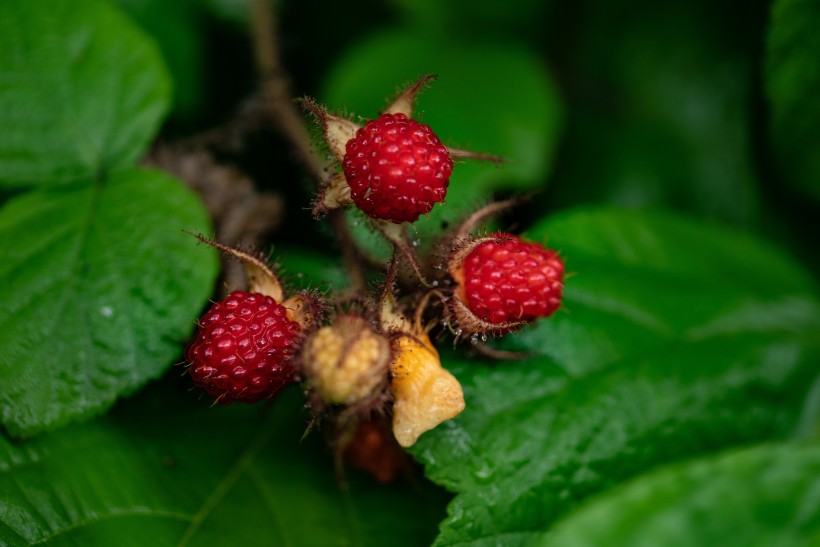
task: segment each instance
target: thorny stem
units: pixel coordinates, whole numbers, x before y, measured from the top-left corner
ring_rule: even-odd
[[[272,120],[276,122],[282,134],[289,139],[299,157],[317,183],[324,182],[327,176],[326,167],[312,150],[310,134],[304,123],[301,115],[294,105],[289,79],[280,59],[277,24],[270,0],[253,0],[251,4],[251,17],[252,33],[257,70],[260,76],[263,95],[267,102]]]
[[[398,251],[394,246],[394,250],[390,260],[387,265],[385,278],[383,284],[382,292],[379,299],[379,308],[380,312],[384,309],[384,305],[389,299],[393,297],[394,285],[395,285],[398,273]]]
[[[336,234],[342,253],[342,260],[349,275],[353,292],[360,293],[366,292],[367,288],[367,281],[361,266],[362,264],[362,256],[348,228],[343,211],[340,209],[332,210],[328,215],[328,220],[334,233]]]
[[[455,238],[461,240],[468,238],[478,225],[488,218],[500,213],[507,209],[516,205],[523,201],[523,198],[516,198],[492,203],[482,208],[470,215],[461,225],[455,234]]]
[[[433,289],[426,292],[417,306],[414,316],[414,321],[417,332],[428,331],[430,330],[423,327],[423,317],[432,297],[438,297],[442,305],[446,307],[447,298],[441,290],[437,289]]]
[[[448,147],[449,155],[454,159],[473,159],[483,161],[487,161],[495,163],[506,163],[507,161],[505,158],[498,156],[491,155]]]
[[[279,49],[277,40],[275,15],[268,0],[254,0],[251,5],[251,21],[257,67],[260,74],[265,78],[270,78],[279,70],[280,60]]]
[[[305,124],[301,114],[294,104],[287,75],[280,58],[278,42],[278,32],[275,15],[269,0],[253,0],[251,4],[252,34],[257,67],[261,80],[262,90],[267,101],[270,115],[277,125],[283,136],[287,138],[319,188],[323,187],[328,181],[329,175],[332,171],[329,165],[325,164],[315,152],[311,143],[311,135]],[[329,221],[341,247],[344,263],[349,274],[353,290],[357,292],[367,291],[366,278],[362,269],[361,253],[358,249],[346,223],[342,212],[338,210],[329,214]]]
[[[407,236],[407,232],[403,224],[397,224],[387,221],[377,221],[372,224],[386,239],[392,243],[395,251],[401,253],[406,259],[421,284],[426,287],[431,287],[426,279],[416,256],[412,249]]]

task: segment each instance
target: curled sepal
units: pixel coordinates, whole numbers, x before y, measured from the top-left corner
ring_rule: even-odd
[[[511,332],[518,330],[529,323],[525,321],[517,321],[494,324],[481,319],[469,309],[465,303],[463,296],[455,295],[446,302],[447,323],[452,327],[457,341],[461,338],[476,335],[481,335],[502,336]]]
[[[450,156],[452,160],[469,159],[483,161],[487,161],[493,163],[506,163],[508,159],[499,156],[466,150],[459,149],[451,147],[447,147]]]
[[[452,237],[455,242],[453,245],[457,248],[461,247],[464,243],[472,240],[472,234],[482,223],[487,221],[510,208],[515,206],[522,202],[524,198],[516,198],[489,203],[475,211],[460,224]]]
[[[313,291],[302,291],[284,300],[282,304],[286,309],[289,320],[293,321],[300,325],[303,332],[307,332],[313,329],[316,325],[320,323],[325,312],[326,304],[319,294]]]
[[[413,117],[416,98],[418,94],[429,86],[438,76],[429,74],[421,76],[415,83],[405,87],[396,97],[389,106],[385,109],[384,114],[403,114],[409,118]]]
[[[241,263],[247,275],[249,292],[256,293],[271,297],[278,305],[284,302],[284,290],[280,281],[269,266],[261,259],[247,252],[221,244],[207,238],[201,234],[192,234],[201,242],[210,245],[235,258]]]
[[[331,211],[354,203],[351,196],[351,190],[343,173],[338,173],[328,180],[321,189],[313,203],[312,213],[318,218]]]
[[[390,390],[394,397],[393,416],[393,433],[399,444],[404,447],[411,447],[423,433],[460,414],[466,408],[462,387],[456,378],[442,366],[439,355],[425,333],[419,335],[402,334],[394,342],[394,350],[396,357],[391,364],[391,376]]]
[[[302,103],[306,110],[311,113],[314,119],[320,126],[323,134],[323,138],[329,150],[335,159],[341,163],[346,155],[346,145],[355,135],[360,126],[345,118],[333,114],[314,100],[310,98],[303,98]],[[324,181],[313,204],[313,215],[319,217],[333,210],[352,204],[351,191],[344,173],[337,173]]]
[[[397,308],[394,295],[392,289],[392,284],[397,271],[395,267],[395,263],[392,263],[385,284],[382,296],[379,303],[378,314],[378,321],[382,331],[386,333],[394,333],[396,334],[404,332],[411,333],[418,330],[406,315],[402,313]]]
[[[463,261],[477,248],[488,242],[502,243],[511,239],[507,237],[494,235],[474,238],[468,237],[457,241],[451,254],[448,259],[447,268],[450,275],[456,283],[463,286],[464,279],[463,268]]]
[[[327,109],[320,105],[313,99],[307,97],[302,99],[302,104],[313,116],[316,121],[321,127],[325,141],[330,151],[340,163],[343,160],[346,152],[346,143],[355,136],[356,132],[361,126],[345,118],[330,113]]]

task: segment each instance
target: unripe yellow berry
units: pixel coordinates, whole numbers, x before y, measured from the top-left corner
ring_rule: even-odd
[[[349,405],[366,399],[380,391],[386,383],[388,367],[391,360],[390,342],[372,329],[368,321],[361,317],[353,315],[340,315],[331,326],[322,327],[310,336],[305,344],[303,356],[304,369],[311,387],[328,403]]]
[[[421,434],[434,428],[441,423],[458,415],[465,407],[464,395],[460,384],[456,378],[442,366],[439,355],[426,334],[420,332],[414,336],[401,335],[396,342],[396,356],[391,365],[392,380],[389,388],[394,397],[393,420],[394,435],[401,446],[408,447],[414,445]]]

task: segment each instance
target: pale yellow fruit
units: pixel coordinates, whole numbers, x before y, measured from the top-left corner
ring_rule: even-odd
[[[466,408],[462,387],[456,378],[442,366],[439,355],[426,334],[421,333],[414,336],[402,334],[395,343],[395,357],[390,366],[392,375],[390,390],[394,396],[393,419],[393,432],[400,445],[404,447],[412,446],[423,433],[456,416]]]
[[[322,327],[310,336],[306,342],[303,355],[304,369],[310,384],[327,403],[350,405],[375,395],[382,388],[387,378],[387,368],[391,355],[389,342],[385,337],[373,331],[366,320],[357,316],[342,315],[338,317],[333,325]]]

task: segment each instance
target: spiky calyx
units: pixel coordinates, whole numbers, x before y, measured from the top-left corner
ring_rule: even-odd
[[[370,121],[356,132],[355,136],[346,143],[342,166],[352,199],[356,206],[370,217],[397,223],[414,222],[423,214],[429,213],[435,204],[444,201],[453,167],[449,151],[428,126],[410,119],[403,113],[391,114],[382,114],[378,119]]]
[[[467,333],[486,333],[503,334],[541,317],[548,317],[560,307],[563,287],[564,265],[556,252],[533,242],[526,242],[516,235],[500,232],[471,242],[454,254],[448,267],[457,285],[451,306],[460,328]]]
[[[225,300],[215,303],[201,318],[196,338],[186,351],[186,358],[190,365],[188,370],[195,383],[216,398],[220,404],[229,404],[235,401],[250,403],[275,396],[282,388],[294,381],[297,377],[292,357],[301,339],[301,329],[297,323],[288,319],[286,308],[266,295],[234,290]]]
[[[320,328],[309,337],[305,343],[302,357],[304,372],[310,385],[326,403],[350,405],[378,396],[386,384],[391,355],[390,344],[386,338],[372,329],[368,320],[356,315],[339,315],[331,325]]]

